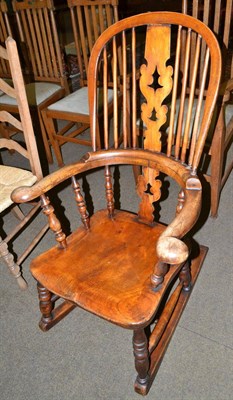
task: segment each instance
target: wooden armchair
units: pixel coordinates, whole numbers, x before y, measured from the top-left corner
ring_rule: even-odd
[[[50,105],[42,112],[44,123],[59,166],[64,164],[60,148],[65,142],[75,143],[87,146],[91,146],[91,142],[90,137],[82,137],[82,133],[90,127],[90,116],[88,104],[87,74],[89,57],[94,44],[101,33],[109,26],[118,20],[118,0],[67,0],[67,4],[70,9],[72,26],[79,70],[80,74],[80,88],[73,93]],[[64,125],[56,126],[56,120],[62,120],[68,122]],[[112,90],[110,88],[108,92],[110,104],[112,101]],[[98,140],[100,147],[100,138]]]
[[[5,149],[12,150],[18,153],[22,156],[20,162],[12,153],[12,158],[18,161],[11,160],[13,164],[19,161],[19,167],[0,164],[0,207],[1,219],[9,211],[13,212],[18,221],[16,225],[3,237],[3,233],[1,233],[0,242],[0,254],[1,258],[9,268],[10,272],[14,275],[21,289],[26,289],[26,283],[21,275],[20,266],[26,257],[40,240],[49,227],[47,223],[37,233],[35,237],[29,239],[25,246],[25,250],[15,260],[13,255],[8,248],[8,243],[13,241],[22,230],[26,228],[40,210],[40,205],[37,201],[29,205],[26,213],[21,210],[18,205],[14,204],[11,198],[11,192],[17,187],[25,184],[29,186],[42,178],[42,173],[28,105],[25,90],[16,44],[12,38],[6,39],[6,48],[0,47],[0,52],[1,64],[9,63],[8,67],[11,72],[12,82],[12,86],[0,78],[0,90],[5,93],[16,101],[18,107],[20,119],[16,118],[7,111],[3,110],[0,111],[0,132],[4,134],[0,141],[0,146],[1,152]],[[7,132],[8,130],[12,131],[12,127],[23,134],[26,147],[23,147],[18,141],[11,139]],[[22,168],[22,158],[28,159],[28,170]]]
[[[135,365],[138,374],[135,384],[135,391],[144,395],[148,392],[179,319],[195,283],[207,250],[204,246],[194,247],[189,232],[198,219],[201,209],[202,187],[197,175],[198,168],[216,102],[221,74],[221,57],[218,43],[214,35],[203,23],[183,14],[154,12],[138,15],[118,22],[103,32],[93,47],[88,69],[90,124],[94,151],[88,153],[79,161],[61,168],[30,188],[20,188],[13,193],[13,199],[18,202],[28,201],[41,196],[42,207],[57,240],[57,245],[32,261],[31,271],[38,283],[40,307],[42,315],[40,326],[42,330],[47,331],[77,306],[120,326],[132,330]],[[189,96],[187,117],[182,127],[185,139],[180,152],[180,138],[174,136],[174,123],[178,89],[184,85],[184,80],[179,71],[181,52],[181,38],[184,31],[187,35],[186,65],[190,68],[190,39],[193,33],[197,33],[193,79]],[[74,195],[83,224],[67,238],[46,193],[66,179],[71,179]],[[134,213],[129,203],[129,212],[115,209],[111,171],[115,165],[121,165],[122,176],[127,164],[142,166],[142,174],[138,177],[137,190],[139,201],[138,212]],[[167,226],[159,222],[156,207],[163,192],[163,173],[176,181],[179,187],[178,201],[173,221]],[[93,194],[98,190],[98,199],[101,182],[105,188],[106,208],[95,211],[93,215],[89,216],[78,178],[97,168],[99,175],[95,175]],[[104,124],[103,130],[104,148],[97,151],[98,87],[100,80],[103,84]],[[108,72],[110,67],[115,71],[113,78],[114,103],[113,110],[113,127],[108,124]],[[144,149],[137,149],[137,101],[141,94],[141,117],[145,125]],[[137,89],[137,55],[135,50],[142,31],[146,33],[143,61],[140,68],[140,93]],[[130,71],[132,78],[130,112],[132,132],[132,147],[128,146],[127,123],[128,114],[127,103],[127,76]],[[119,116],[117,67],[119,54],[118,48],[121,52],[123,74],[122,85],[122,112]],[[202,84],[197,104],[193,102],[197,75],[202,72]],[[161,128],[166,122],[170,125],[166,145],[161,143]],[[202,44],[206,46],[204,68],[200,68],[199,57]],[[195,106],[195,126],[190,134],[190,114]],[[168,119],[167,106],[163,103],[167,97],[172,98],[172,109]],[[123,133],[123,145],[119,146],[120,116]],[[206,76],[210,67],[210,78],[206,87]],[[191,134],[191,145],[187,147],[187,138]],[[169,56],[175,50],[175,62]],[[176,154],[171,155],[174,142]],[[56,304],[57,299],[64,299],[63,303]],[[130,189],[131,179],[126,189],[129,194]],[[205,102],[202,94],[206,88]],[[126,62],[130,53],[131,63]],[[102,178],[102,172],[105,177],[105,184]]]
[[[233,168],[233,161],[228,160],[226,169],[225,167],[228,150],[232,143],[233,133],[233,105],[232,101],[233,81],[233,1],[229,0],[225,1],[219,0],[196,1],[182,0],[182,12],[193,16],[204,22],[216,35],[220,44],[222,55],[223,68],[221,88],[219,93],[218,116],[215,127],[210,151],[211,159],[211,167],[210,174],[206,174],[206,178],[210,184],[211,190],[211,215],[216,218],[217,214],[220,196],[221,191]],[[202,52],[205,51],[203,47]]]
[[[51,164],[53,160],[48,139],[41,115],[42,110],[50,104],[56,101],[69,92],[67,78],[63,70],[62,57],[55,20],[52,0],[37,0],[30,2],[26,0],[21,2],[15,1],[12,2],[16,17],[21,44],[26,46],[31,65],[33,77],[33,82],[26,84],[26,92],[30,108],[37,111],[45,151],[47,159]],[[18,111],[16,103],[13,99],[6,95],[0,97],[0,109],[8,110],[17,114]]]

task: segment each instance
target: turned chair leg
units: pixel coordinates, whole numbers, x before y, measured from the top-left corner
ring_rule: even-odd
[[[145,393],[146,389],[149,379],[148,371],[149,369],[149,360],[148,341],[144,329],[139,329],[134,331],[133,338],[133,345],[135,361],[135,366],[136,370],[138,373],[135,384],[135,390],[139,393]]]
[[[42,316],[39,325],[42,330],[44,330],[44,328],[47,324],[53,320],[52,309],[53,311],[52,293],[38,282],[37,285],[39,301],[39,305]]]
[[[65,166],[64,165],[64,163],[62,155],[59,144],[55,136],[56,136],[56,130],[54,120],[48,116],[47,117],[47,113],[46,109],[45,109],[41,111],[42,119],[47,132],[49,141],[54,151],[55,157],[57,161],[59,167]],[[50,163],[53,163],[53,159],[52,162]],[[50,150],[49,150],[50,152],[52,151]]]
[[[191,277],[190,266],[189,259],[183,266],[179,274],[179,278],[180,280],[183,284],[183,290],[187,292],[189,292],[191,289]]]
[[[20,288],[21,289],[23,290],[27,289],[27,284],[26,282],[23,278],[21,274],[20,268],[18,264],[14,262],[14,258],[12,254],[9,252],[7,243],[0,237],[0,255],[3,259],[5,263],[8,267],[13,276],[15,277]]]

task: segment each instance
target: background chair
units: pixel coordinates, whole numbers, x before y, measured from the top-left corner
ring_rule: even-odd
[[[92,141],[88,138],[81,138],[79,135],[83,133],[90,125],[90,117],[88,103],[87,74],[89,57],[94,44],[101,33],[109,26],[118,20],[118,0],[105,1],[101,0],[68,0],[67,2],[70,9],[72,26],[74,37],[78,66],[80,74],[80,88],[73,93],[50,105],[42,112],[44,123],[59,166],[63,165],[63,160],[60,148],[64,143],[69,142],[90,146]],[[68,124],[57,127],[56,120],[68,121]],[[109,88],[109,102],[112,102],[112,90]]]
[[[29,210],[25,213],[13,202],[10,196],[12,191],[17,187],[23,184],[31,185],[42,178],[42,173],[38,154],[29,110],[25,90],[16,44],[14,40],[9,37],[6,41],[6,49],[0,46],[0,50],[1,64],[10,63],[8,68],[11,72],[13,87],[8,84],[4,80],[0,79],[0,90],[14,99],[17,105],[20,119],[17,119],[7,111],[3,110],[0,111],[0,131],[5,132],[13,126],[17,131],[23,133],[25,141],[26,148],[22,146],[19,142],[12,140],[6,133],[0,140],[0,149],[8,149],[18,153],[29,161],[29,167],[32,171],[26,170],[21,168],[22,160],[19,161],[20,167],[18,168],[6,165],[0,165],[0,206],[1,218],[9,210],[13,212],[18,220],[17,224],[10,231],[3,239],[3,232],[0,238],[0,254],[1,258],[9,268],[10,272],[15,276],[21,289],[26,289],[26,283],[21,276],[20,265],[26,257],[39,241],[49,227],[47,223],[28,244],[22,254],[15,261],[12,252],[9,251],[8,244],[19,235],[23,228],[26,228],[30,220],[38,213],[40,206],[39,202],[33,203],[29,206]]]
[[[12,33],[11,27],[9,22],[6,3],[1,1],[0,4],[0,42],[1,44],[5,44],[5,42],[8,36],[13,36]],[[9,65],[10,64],[3,59],[1,60],[0,69],[0,77],[6,79],[4,78],[11,80],[11,73]]]
[[[65,92],[69,92],[66,75],[63,70],[62,55],[55,20],[52,0],[46,0],[44,1],[36,0],[30,3],[27,1],[18,2],[13,0],[13,6],[16,16],[21,45],[24,45],[29,56],[33,78],[33,82],[26,85],[26,90],[29,106],[37,111],[46,157],[51,164],[53,160],[46,131],[41,115],[41,111],[50,104],[64,96]],[[6,95],[0,97],[0,109],[8,110],[17,113],[17,106],[15,100]]]
[[[220,194],[223,187],[233,167],[233,161],[229,161],[226,169],[226,159],[227,153],[232,142],[233,132],[233,106],[232,102],[233,78],[233,5],[232,0],[223,1],[219,0],[197,1],[182,0],[182,12],[189,14],[203,21],[216,35],[221,46],[223,64],[222,83],[220,90],[219,103],[219,114],[213,135],[210,153],[211,157],[211,169],[210,174],[206,174],[206,179],[209,181],[211,189],[211,214],[214,218],[217,216]],[[204,48],[202,48],[202,53],[201,60],[203,60]]]
[[[189,232],[198,219],[201,208],[202,189],[197,172],[213,114],[221,75],[221,57],[218,43],[214,35],[203,23],[183,14],[171,13],[145,13],[118,22],[104,31],[95,44],[89,61],[88,82],[91,132],[94,151],[88,153],[78,162],[63,167],[30,188],[20,188],[13,193],[14,201],[21,202],[41,196],[42,205],[58,244],[33,260],[30,271],[38,282],[41,315],[40,328],[47,331],[77,306],[89,311],[117,325],[133,330],[133,344],[136,369],[138,373],[134,389],[143,396],[148,392],[202,265],[207,249],[194,243]],[[66,238],[46,192],[67,179],[71,179],[75,198],[83,224]],[[133,213],[129,205],[129,212],[115,209],[113,188],[118,186],[112,181],[111,172],[115,166],[122,165],[120,175],[124,176],[125,164],[142,165],[142,174],[138,177],[137,190],[139,198],[138,213]],[[192,33],[197,34],[192,83],[188,98],[188,111],[182,127],[184,140],[182,146],[174,130],[175,110],[180,105],[177,101],[178,88],[183,88],[185,81],[180,73],[181,40],[186,31],[185,75],[190,71],[190,46]],[[158,203],[167,185],[163,185],[164,174],[175,180],[179,188],[178,201],[173,221],[167,226],[158,222]],[[89,201],[86,205],[76,175],[82,176],[97,168],[100,174],[104,172],[105,180],[94,175],[94,188],[85,194],[86,198],[94,197],[96,184],[106,186],[103,195],[106,201],[106,209],[97,210],[89,217],[87,209],[91,206]],[[99,82],[103,83],[103,149],[97,151],[98,99]],[[141,94],[141,118],[146,126],[143,149],[137,149],[137,101]],[[146,35],[142,64],[140,70],[139,92],[137,86],[136,44],[141,38],[142,30]],[[113,69],[113,125],[109,125],[108,76]],[[169,126],[166,146],[161,144],[161,128],[166,122]],[[198,101],[193,103],[198,74],[202,74],[202,81]],[[132,78],[130,112],[127,107],[128,92],[127,77],[130,72]],[[201,44],[206,46],[204,69],[199,64]],[[122,83],[118,80],[117,69],[120,55],[122,62]],[[128,114],[131,118],[132,146],[128,141]],[[167,115],[168,107],[163,103],[167,97],[171,98],[171,113]],[[119,84],[122,88],[122,104],[118,99]],[[195,111],[194,127],[190,124],[193,107]],[[123,146],[118,140],[123,129]],[[210,78],[207,85],[207,72],[210,67]],[[56,301],[61,298],[65,301],[57,306]],[[120,108],[122,126],[118,125]],[[175,63],[171,55],[171,48],[175,55]],[[130,53],[131,62],[127,62]]]
[[[1,1],[0,4],[0,42],[1,44],[5,44],[5,42],[8,36],[14,37],[13,36],[12,31],[8,17],[8,12],[7,5],[6,3]],[[12,85],[11,73],[9,63],[7,59],[7,61],[2,58],[1,60],[0,67],[0,77],[5,80],[8,84]],[[0,129],[0,134],[3,138],[6,134],[6,138],[10,138],[11,135],[15,133],[14,129],[11,133],[9,129]],[[0,96],[5,94],[1,90],[0,95]]]

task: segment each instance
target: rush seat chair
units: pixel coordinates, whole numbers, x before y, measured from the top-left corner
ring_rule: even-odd
[[[42,178],[42,172],[35,138],[25,90],[24,82],[21,69],[16,43],[10,36],[6,41],[6,48],[0,45],[0,57],[2,64],[8,63],[8,68],[11,73],[12,84],[10,85],[2,79],[0,79],[0,90],[11,98],[16,102],[18,109],[17,117],[4,110],[0,110],[0,131],[2,134],[0,140],[0,151],[7,149],[13,152],[12,157],[12,165],[7,165],[0,162],[0,211],[4,230],[4,218],[8,212],[12,212],[15,217],[15,222],[5,235],[2,231],[0,237],[0,260],[4,262],[8,267],[10,271],[16,279],[21,289],[25,289],[27,285],[21,274],[21,266],[24,260],[40,240],[48,229],[48,223],[45,224],[37,230],[34,236],[28,237],[21,254],[13,255],[12,245],[14,241],[21,232],[27,228],[40,211],[40,203],[36,201],[29,204],[27,209],[22,209],[11,200],[11,192],[17,187],[25,184],[29,186],[38,181]],[[17,137],[12,138],[8,131],[12,132],[12,128],[20,134],[20,141],[17,141]],[[23,137],[24,145],[21,143]],[[23,159],[29,162],[22,162]],[[12,246],[9,251],[9,244]],[[25,168],[21,167],[25,164]],[[15,156],[18,152],[18,157]]]

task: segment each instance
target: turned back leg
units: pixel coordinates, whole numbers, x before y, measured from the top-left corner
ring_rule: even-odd
[[[135,384],[135,389],[138,393],[145,394],[146,394],[146,387],[149,380],[148,369],[149,371],[149,359],[148,342],[146,334],[144,329],[139,329],[134,331],[133,338],[133,345],[135,361],[135,367],[138,373]]]

